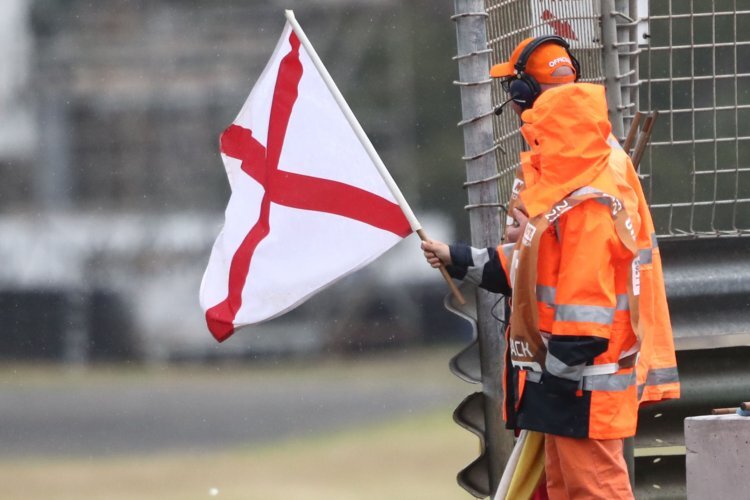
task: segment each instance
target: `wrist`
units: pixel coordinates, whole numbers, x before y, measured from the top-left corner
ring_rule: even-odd
[[[448,263],[459,267],[466,268],[473,265],[473,260],[470,246],[460,243],[454,243],[448,246],[448,251],[450,262]]]

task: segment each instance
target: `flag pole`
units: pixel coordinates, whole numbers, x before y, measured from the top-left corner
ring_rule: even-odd
[[[416,232],[422,241],[429,239],[425,233],[409,205],[364,131],[341,93],[296,19],[292,10],[285,10],[285,16],[302,44],[305,48],[312,61],[341,110],[389,189],[406,217],[412,230]],[[452,292],[460,304],[465,304],[465,300],[443,265],[440,268],[441,273],[448,284]]]

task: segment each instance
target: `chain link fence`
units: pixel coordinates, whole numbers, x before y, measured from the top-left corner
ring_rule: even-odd
[[[622,140],[637,110],[660,112],[648,151],[641,165],[640,172],[660,237],[740,236],[750,233],[750,30],[750,0],[566,0],[487,0],[489,46],[493,52],[493,63],[507,60],[514,47],[526,37],[555,34],[566,38],[583,68],[581,81],[606,84],[614,135]],[[507,113],[493,119],[500,199],[508,201],[522,144],[516,115]],[[506,99],[499,85],[493,85],[493,105],[499,104]]]
[[[658,0],[650,3],[649,49],[640,60],[642,77],[641,106],[647,109],[658,109],[661,114],[655,126],[649,151],[640,169],[659,235],[673,237],[737,236],[750,234],[750,1],[735,0],[693,1]]]

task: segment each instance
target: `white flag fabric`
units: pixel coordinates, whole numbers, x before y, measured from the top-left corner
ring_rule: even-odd
[[[287,23],[276,49],[237,117],[221,136],[220,149],[232,192],[225,215],[225,224],[214,245],[200,289],[200,300],[209,329],[217,340],[223,341],[241,327],[274,318],[295,307],[327,285],[370,262],[412,232],[412,226],[336,99],[335,95],[313,62],[315,55],[308,53],[291,24]]]

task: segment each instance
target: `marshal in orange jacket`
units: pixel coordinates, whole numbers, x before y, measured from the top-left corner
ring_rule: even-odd
[[[528,213],[529,223],[523,236],[515,243],[488,250],[487,257],[452,246],[451,255],[456,268],[466,267],[468,277],[479,263],[483,266],[482,281],[487,281],[487,268],[502,269],[503,279],[512,289],[512,313],[507,342],[504,414],[508,425],[562,436],[612,439],[635,435],[638,403],[679,397],[679,386],[668,310],[652,221],[637,176],[628,157],[611,135],[603,87],[590,84],[570,84],[546,90],[523,116],[522,133],[532,151],[523,154],[520,197]]]

